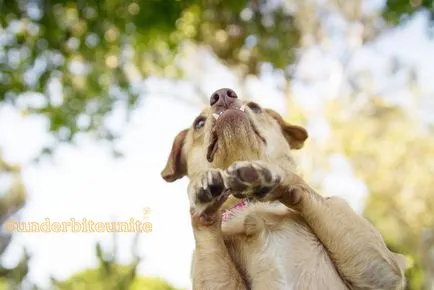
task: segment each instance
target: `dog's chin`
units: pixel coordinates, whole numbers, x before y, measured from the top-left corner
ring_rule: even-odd
[[[223,112],[215,123],[214,128],[215,133],[217,137],[221,139],[228,138],[233,138],[240,134],[245,134],[250,132],[252,128],[251,123],[246,113],[236,109],[228,109]]]
[[[258,159],[265,143],[264,139],[258,132],[246,113],[242,111],[234,109],[228,109],[222,113],[215,123],[211,133],[211,138],[208,149],[207,156],[208,161],[219,167],[225,167],[234,161]]]

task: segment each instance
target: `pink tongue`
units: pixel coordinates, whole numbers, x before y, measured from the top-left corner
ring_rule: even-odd
[[[235,215],[237,211],[239,211],[247,206],[249,203],[248,199],[243,199],[231,208],[226,210],[222,213],[222,218],[223,222],[225,222],[229,220]]]

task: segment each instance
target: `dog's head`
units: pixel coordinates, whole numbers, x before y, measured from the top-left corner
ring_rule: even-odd
[[[287,123],[279,114],[269,109],[264,109],[255,103],[240,100],[232,89],[221,89],[213,93],[210,99],[210,106],[204,109],[194,121],[191,127],[183,130],[177,135],[173,143],[172,149],[165,168],[161,174],[166,181],[172,182],[186,175],[191,176],[211,168],[225,169],[236,161],[261,160],[284,166],[293,166],[293,161],[290,154],[290,149],[300,149],[303,145],[308,136],[304,128]]]

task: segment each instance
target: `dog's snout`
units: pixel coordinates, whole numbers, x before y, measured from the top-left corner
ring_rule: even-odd
[[[232,90],[230,89],[224,88],[218,90],[211,95],[210,101],[210,105],[213,106],[219,106],[228,108],[237,98],[237,94]]]

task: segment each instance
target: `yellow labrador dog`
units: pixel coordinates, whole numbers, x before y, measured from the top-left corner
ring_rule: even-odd
[[[366,220],[354,212],[345,201],[337,197],[326,198],[318,194],[296,173],[294,160],[291,156],[291,149],[301,149],[308,135],[305,129],[285,122],[279,114],[269,109],[263,109],[257,103],[241,101],[232,89],[221,89],[212,94],[209,107],[205,108],[189,128],[181,131],[176,137],[166,166],[161,175],[169,183],[188,175],[189,179],[188,194],[191,206],[192,223],[196,245],[192,265],[193,288],[199,290],[230,289],[278,290],[289,289],[405,289],[405,263],[403,257],[388,250],[379,232]]]

